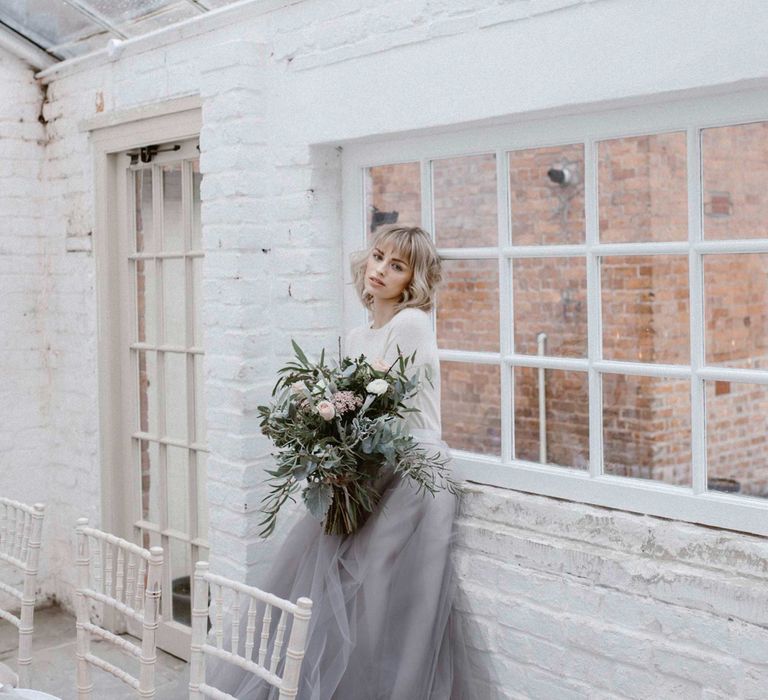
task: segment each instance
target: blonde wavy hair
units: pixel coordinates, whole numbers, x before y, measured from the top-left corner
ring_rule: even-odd
[[[382,226],[377,229],[368,248],[351,254],[350,258],[353,283],[361,302],[368,309],[372,309],[373,297],[365,291],[365,273],[367,262],[374,248],[387,244],[392,244],[394,250],[407,261],[412,270],[412,278],[408,286],[403,292],[402,299],[395,307],[395,314],[405,308],[416,308],[428,311],[432,309],[438,289],[442,280],[442,263],[430,235],[421,228],[394,224]]]

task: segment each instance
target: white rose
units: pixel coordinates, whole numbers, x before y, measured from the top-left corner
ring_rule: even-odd
[[[299,395],[303,394],[307,387],[303,381],[296,381],[291,386],[291,393],[294,395]]]
[[[329,421],[333,419],[336,413],[334,405],[330,401],[324,400],[317,403],[316,409],[318,413],[324,420]]]
[[[381,395],[385,393],[388,389],[389,385],[387,381],[383,379],[375,379],[369,383],[366,387],[367,392],[377,395]]]
[[[388,371],[390,368],[390,364],[385,361],[385,360],[381,358],[376,358],[371,364],[371,366],[374,370],[384,372]]]

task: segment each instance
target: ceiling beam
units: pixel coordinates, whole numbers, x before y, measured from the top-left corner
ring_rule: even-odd
[[[54,58],[38,46],[20,34],[4,24],[0,22],[0,46],[14,55],[27,62],[36,70],[42,70],[60,62]]]

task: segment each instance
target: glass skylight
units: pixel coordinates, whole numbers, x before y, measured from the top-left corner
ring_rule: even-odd
[[[0,5],[0,24],[13,30],[41,48],[54,58],[62,60],[79,56],[103,48],[111,38],[128,39],[192,18],[213,9],[233,3],[237,0],[4,0]]]

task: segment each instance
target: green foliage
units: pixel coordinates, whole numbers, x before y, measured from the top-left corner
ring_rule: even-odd
[[[373,483],[385,468],[416,483],[420,491],[434,493],[444,487],[456,494],[458,486],[447,473],[448,458],[440,458],[439,453],[429,456],[404,429],[404,414],[419,410],[406,405],[419,391],[420,372],[414,370],[416,351],[407,357],[398,349],[398,358],[387,370],[375,369],[363,355],[356,358],[344,357],[326,363],[324,350],[317,362],[311,362],[297,343],[292,341],[295,358],[278,371],[278,378],[272,392],[273,402],[258,408],[262,433],[271,439],[275,447],[276,468],[268,472],[269,493],[263,499],[261,536],[266,537],[273,532],[280,508],[300,490],[306,506],[313,516],[325,522],[325,531],[330,534],[348,534],[359,529],[376,506],[379,496]],[[386,382],[386,390],[379,394],[366,388],[375,380]],[[334,405],[333,416],[328,415],[328,404]]]

